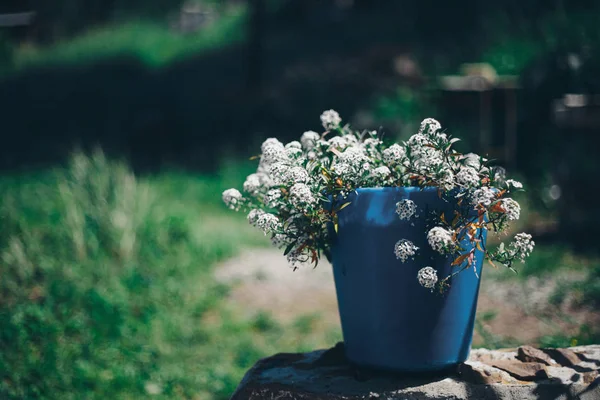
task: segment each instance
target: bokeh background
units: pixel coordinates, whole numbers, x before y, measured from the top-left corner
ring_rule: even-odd
[[[334,345],[341,338],[330,266],[292,272],[264,237],[219,203],[222,190],[240,184],[256,165],[252,160],[264,138],[297,139],[305,130],[319,130],[319,113],[332,107],[357,128],[381,129],[387,137],[399,140],[409,137],[424,117],[436,117],[451,134],[463,138],[462,149],[486,154],[529,190],[518,199],[525,209],[515,230],[532,232],[538,248],[517,275],[486,265],[473,345],[494,348],[529,343],[548,347],[600,342],[600,282],[598,185],[600,138],[600,7],[592,0],[463,0],[454,2],[431,0],[85,0],[2,0],[0,12],[0,399],[227,399],[247,369],[261,357],[278,352],[304,351]]]

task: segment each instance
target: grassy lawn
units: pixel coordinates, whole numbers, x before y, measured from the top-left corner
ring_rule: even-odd
[[[0,345],[4,349],[0,355],[0,397],[4,399],[72,399],[93,398],[140,399],[154,393],[156,398],[227,399],[247,369],[259,358],[276,352],[306,349],[320,340],[311,333],[313,322],[309,317],[303,317],[286,327],[264,313],[244,317],[224,303],[229,287],[216,282],[212,274],[215,263],[233,255],[243,246],[264,246],[268,241],[251,228],[243,217],[227,210],[220,204],[220,192],[227,187],[241,184],[246,168],[223,168],[222,173],[211,177],[172,172],[146,178],[136,178],[125,165],[106,160],[101,153],[91,156],[75,155],[69,166],[42,173],[0,178],[0,216],[3,228],[0,234],[1,271],[0,288]]]

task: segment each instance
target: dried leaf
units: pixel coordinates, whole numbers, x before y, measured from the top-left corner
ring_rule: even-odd
[[[339,211],[343,209],[349,205],[351,204],[351,202],[347,202],[345,203],[341,206],[340,207],[337,211]]]
[[[454,266],[462,264],[469,256],[472,253],[467,253],[458,257],[452,262],[451,266]]]

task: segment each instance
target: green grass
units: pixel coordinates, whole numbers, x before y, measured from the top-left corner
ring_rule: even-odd
[[[17,71],[28,67],[60,65],[74,65],[99,61],[106,58],[124,55],[136,56],[150,67],[160,67],[175,60],[188,57],[200,52],[230,44],[243,39],[246,8],[241,6],[196,33],[182,34],[172,31],[167,25],[148,21],[137,21],[105,26],[91,30],[79,36],[44,47],[22,45],[12,50],[12,65],[9,71]]]
[[[220,191],[232,185],[240,186],[247,167],[222,168],[222,173],[207,177],[173,172],[137,179],[125,165],[107,160],[100,152],[90,157],[76,153],[68,167],[41,173],[0,178],[0,222],[0,305],[0,399],[146,399],[150,393],[159,399],[227,399],[246,370],[260,358],[281,351],[297,351],[339,341],[339,332],[308,332],[313,322],[310,315],[287,326],[262,313],[244,318],[225,302],[229,287],[214,281],[213,270],[215,263],[233,255],[242,247],[265,245],[267,240],[247,224],[243,217],[227,210],[220,203]]]

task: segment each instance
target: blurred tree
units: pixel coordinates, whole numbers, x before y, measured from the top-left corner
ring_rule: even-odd
[[[261,85],[264,54],[264,40],[266,20],[266,6],[264,0],[249,0],[250,6],[249,36],[248,49],[248,73],[247,82],[249,90],[254,90],[259,89]]]

